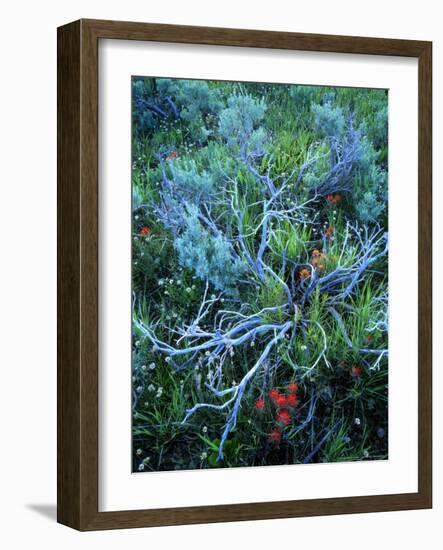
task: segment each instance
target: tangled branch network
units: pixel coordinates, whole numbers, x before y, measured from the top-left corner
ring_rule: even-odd
[[[203,187],[186,191],[169,174],[163,158],[159,155],[162,177],[158,200],[146,206],[154,211],[159,221],[172,231],[174,238],[181,238],[191,217],[202,231],[223,243],[232,265],[239,266],[240,283],[258,288],[270,279],[284,291],[285,303],[254,312],[251,304],[243,303],[237,307],[214,310],[222,296],[228,296],[228,303],[235,303],[236,296],[225,288],[219,288],[218,295],[210,294],[211,275],[201,276],[206,282],[197,314],[192,322],[171,329],[154,323],[149,326],[135,316],[134,325],[142,335],[150,341],[155,351],[164,355],[167,362],[178,371],[198,367],[206,373],[205,385],[214,398],[213,402],[199,402],[187,411],[183,424],[202,408],[225,412],[226,419],[218,451],[218,460],[223,459],[224,444],[237,422],[243,398],[251,380],[260,373],[268,375],[278,369],[281,362],[277,349],[284,340],[292,346],[304,343],[309,328],[315,327],[321,335],[322,345],[310,364],[295,365],[302,378],[306,377],[323,362],[329,369],[327,331],[320,321],[310,319],[306,312],[311,299],[319,291],[326,296],[326,310],[338,325],[348,346],[355,348],[349,337],[340,311],[352,308],[352,299],[363,276],[388,250],[387,234],[377,226],[370,228],[348,222],[345,227],[341,250],[334,269],[324,274],[317,270],[307,254],[302,258],[289,258],[286,249],[279,253],[273,249],[282,224],[318,226],[315,203],[327,194],[348,188],[355,146],[348,150],[334,149],[335,161],[319,186],[313,189],[308,198],[297,200],[297,193],[306,171],[320,159],[309,154],[305,163],[284,176],[271,177],[272,161],[268,162],[267,170],[259,170],[256,156],[249,151],[245,142],[239,148],[239,160],[261,189],[260,199],[253,202],[253,207],[261,211],[255,224],[245,219],[251,206],[245,190],[240,191],[238,182],[234,176],[223,173],[223,184],[208,192]],[[238,382],[227,382],[225,372],[228,362],[239,349],[246,346],[253,346],[257,351],[256,359]],[[370,368],[377,369],[388,350],[358,349],[359,353],[368,358]],[[367,330],[387,330],[387,318],[373,319]],[[162,341],[156,335],[158,328],[167,329],[174,337],[173,343]],[[329,244],[325,230],[321,236],[323,254],[327,253]],[[275,256],[280,260],[279,270],[275,270]],[[304,278],[299,276],[300,270],[307,274]],[[352,254],[348,250],[352,240]],[[273,256],[273,267],[268,259]]]

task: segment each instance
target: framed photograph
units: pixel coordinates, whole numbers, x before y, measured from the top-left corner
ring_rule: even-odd
[[[58,522],[80,530],[91,530],[428,508],[432,506],[431,330],[431,279],[432,51],[431,42],[88,20],[81,20],[58,28]]]

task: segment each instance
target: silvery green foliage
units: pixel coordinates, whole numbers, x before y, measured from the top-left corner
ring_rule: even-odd
[[[266,130],[262,126],[252,132],[248,140],[247,145],[247,151],[250,156],[257,157],[261,156],[265,154],[265,148],[268,137]]]
[[[304,179],[306,186],[311,190],[324,196],[329,193],[338,192],[349,192],[349,198],[352,202],[357,219],[363,223],[376,223],[386,210],[387,198],[387,173],[379,162],[380,153],[376,150],[373,144],[376,140],[376,133],[381,142],[386,142],[387,122],[387,110],[380,110],[378,121],[374,127],[370,138],[367,134],[368,123],[364,120],[357,129],[353,129],[352,118],[346,119],[340,107],[334,107],[330,102],[326,102],[322,105],[312,104],[315,131],[322,138],[311,146],[310,155],[318,159],[307,169]]]
[[[335,192],[350,191],[352,187],[352,181],[354,174],[354,169],[361,156],[360,133],[354,129],[351,118],[346,122],[342,109],[332,105],[331,101],[327,100],[322,104],[311,104],[314,130],[319,139],[310,146],[309,156],[313,161],[306,171],[304,181],[308,189],[323,196]]]
[[[376,222],[379,217],[385,210],[385,205],[380,201],[375,193],[371,191],[362,191],[358,192],[359,196],[355,201],[356,214],[358,219],[363,223],[368,224],[366,223]]]
[[[266,111],[266,105],[263,99],[256,99],[248,95],[231,95],[228,100],[228,104],[227,108],[221,111],[219,118],[219,129],[220,133],[226,140],[228,145],[232,146],[244,143],[248,141],[256,154],[263,149],[266,136],[264,128],[256,129],[258,125],[262,120]]]
[[[304,174],[303,181],[306,187],[310,191],[315,191],[323,182],[330,168],[331,149],[330,144],[325,140],[314,142],[311,146],[308,153],[308,162],[312,159],[317,159],[309,165]]]
[[[379,154],[374,148],[372,144],[365,136],[361,141],[361,157],[356,167],[355,179],[353,189],[353,200],[356,217],[363,223],[368,223],[375,222],[386,212],[386,208],[388,197],[387,172],[377,163]]]
[[[238,161],[231,155],[227,155],[225,146],[220,145],[217,141],[211,140],[205,147],[200,150],[199,161],[206,171],[210,173],[213,178],[216,186],[218,184],[222,185],[226,182],[226,177],[235,177],[238,171]]]
[[[379,101],[370,119],[365,119],[362,124],[361,127],[368,139],[374,146],[378,148],[388,143],[388,106],[386,101]]]
[[[333,107],[330,102],[327,102],[322,105],[318,104],[313,104],[311,108],[314,119],[314,128],[319,137],[333,137],[338,139],[342,138],[346,127],[345,117],[341,108],[339,107]]]
[[[194,80],[188,80],[184,81],[180,81],[179,91],[176,97],[177,102],[183,105],[180,115],[182,119],[191,122],[198,118],[201,113],[206,115],[210,113],[215,115],[220,112],[224,105],[221,96],[220,91],[216,89],[211,90],[206,82]]]
[[[216,89],[211,89],[206,81],[192,80],[183,80],[157,79],[157,90],[160,97],[169,98],[173,103],[177,112],[175,114],[187,123],[192,139],[204,143],[211,134],[211,130],[207,127],[211,122],[211,117],[215,118],[224,106],[220,90]]]
[[[215,88],[210,88],[207,82],[194,80],[184,80],[156,79],[155,84],[149,79],[134,79],[133,86],[134,120],[139,129],[144,130],[156,128],[163,121],[182,119],[186,124],[189,137],[195,141],[205,142],[212,132],[211,127],[216,127],[215,121],[218,114],[225,105],[220,90]]]
[[[151,129],[157,126],[159,114],[147,108],[141,108],[142,103],[147,100],[144,99],[152,94],[150,82],[145,79],[134,79],[132,88],[134,109],[133,112],[133,120],[136,127],[143,130]]]
[[[194,271],[197,277],[203,280],[209,280],[218,290],[226,290],[232,293],[235,285],[238,284],[238,279],[244,269],[242,261],[232,255],[231,246],[226,237],[220,233],[216,235],[210,233],[207,229],[203,227],[198,218],[198,212],[196,207],[190,207],[184,218],[185,227],[180,236],[175,239],[174,246],[178,254],[180,264]]]
[[[314,95],[317,90],[317,87],[312,86],[292,85],[289,88],[289,93],[290,97],[294,100],[294,103],[297,109],[308,107],[310,106],[312,99]]]
[[[361,133],[353,127],[351,118],[342,135],[338,137],[334,136],[329,136],[312,143],[308,153],[308,165],[304,177],[304,183],[311,194],[325,197],[329,194],[339,192],[349,192],[353,190],[356,169],[362,157]]]
[[[219,229],[213,221],[207,209],[213,204],[216,190],[216,175],[207,171],[198,171],[194,159],[186,162],[180,161],[170,163],[164,169],[161,193],[161,203],[157,210],[158,215],[165,227],[170,228],[174,236],[174,247],[177,252],[179,264],[192,270],[198,278],[210,281],[217,289],[226,291],[231,294],[236,294],[235,288],[238,283],[238,278],[244,270],[244,264],[235,252],[228,239],[227,232]]]
[[[141,205],[143,201],[143,198],[140,191],[137,187],[133,186],[132,193],[132,208],[134,211],[138,209]]]
[[[171,173],[174,190],[174,194],[186,199],[196,204],[202,201],[209,199],[213,192],[215,187],[213,174],[206,171],[198,171],[195,160],[181,161],[170,163],[169,168]]]
[[[183,80],[157,79],[157,91],[160,97],[170,96],[180,108],[180,117],[188,122],[198,118],[202,113],[217,113],[223,108],[224,104],[219,89],[211,89],[206,81],[194,80]]]

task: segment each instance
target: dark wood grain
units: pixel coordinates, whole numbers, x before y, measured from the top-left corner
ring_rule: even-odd
[[[418,350],[418,402],[419,412],[418,417],[419,451],[419,474],[418,478],[419,492],[424,495],[432,508],[432,46],[429,42],[419,57],[419,75],[418,79],[419,93],[419,115],[418,202],[418,221],[419,225],[418,254],[419,277],[418,282],[418,321],[419,325]],[[421,266],[429,266],[423,270]]]
[[[429,42],[401,40],[198,27],[108,21],[82,20],[58,28],[58,522],[80,530],[107,529],[324,515],[428,508],[432,506],[432,377],[431,368],[432,340],[431,269],[422,269],[419,273],[419,355],[418,360],[419,484],[418,493],[195,507],[109,512],[98,512],[98,123],[98,41],[102,38],[327,52],[417,57],[419,65],[419,202],[419,265],[430,265],[432,253],[431,216],[432,146],[432,48]]]
[[[81,20],[96,37],[104,38],[181,43],[248,47],[326,52],[416,57],[420,56],[427,43],[422,41],[392,39],[298,33],[205,27],[113,21],[87,20]]]
[[[80,525],[79,511],[81,506],[80,473],[80,408],[84,405],[80,398],[80,222],[80,91],[80,22],[76,22],[59,30],[58,35],[57,129],[58,133],[57,170],[58,185],[57,208],[57,252],[58,256],[57,287],[58,310],[57,315],[58,334],[57,355],[58,362],[57,383],[58,392],[57,399],[58,416],[57,429],[57,501],[58,521],[70,525]]]

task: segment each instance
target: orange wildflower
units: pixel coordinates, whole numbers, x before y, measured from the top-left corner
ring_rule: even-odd
[[[318,267],[321,269],[324,269],[324,264],[322,268],[322,266],[321,261],[326,259],[326,255],[322,253],[318,250],[316,249],[312,252],[311,257],[311,263],[315,268]]]
[[[327,238],[331,239],[333,236],[334,232],[334,228],[333,226],[329,226],[326,231],[325,234]]]
[[[306,268],[304,268],[300,270],[299,274],[300,278],[305,279],[310,277],[311,275],[310,271]]]
[[[356,377],[360,377],[362,373],[362,368],[358,366],[352,364],[351,371],[352,376]]]
[[[146,226],[145,226],[140,229],[139,234],[141,236],[147,236],[151,235],[152,232],[150,228]]]
[[[342,197],[341,196],[339,193],[331,193],[333,194],[329,194],[326,196],[326,200],[331,204],[335,204],[340,201]]]

